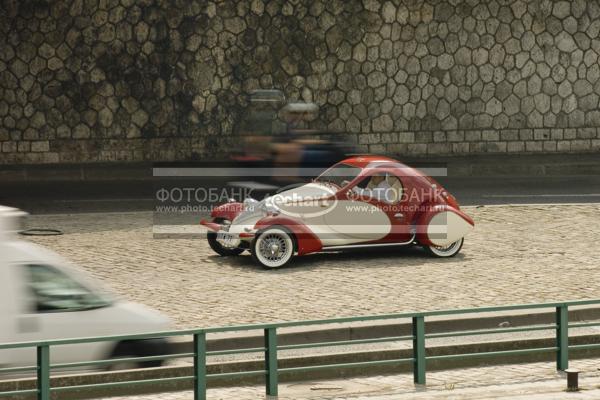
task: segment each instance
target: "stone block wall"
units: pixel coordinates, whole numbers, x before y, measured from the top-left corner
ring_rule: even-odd
[[[563,1],[541,0],[232,0],[0,0],[0,164],[70,162],[169,160],[220,157],[233,145],[246,109],[246,94],[253,89],[281,88],[290,100],[314,101],[321,108],[314,127],[343,133],[363,151],[401,155],[574,152],[600,152],[600,2],[584,0]]]

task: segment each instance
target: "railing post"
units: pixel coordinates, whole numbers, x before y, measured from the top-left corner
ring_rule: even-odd
[[[38,345],[37,348],[37,400],[50,400],[50,370],[49,347],[48,345]]]
[[[568,325],[569,321],[568,316],[568,305],[563,305],[556,308],[556,336],[557,358],[557,370],[564,370],[568,369],[569,358],[568,355]]]
[[[414,365],[413,369],[414,379],[414,383],[419,384],[426,384],[426,369],[425,346],[425,324],[423,316],[415,316],[412,321],[413,337],[413,349]]]
[[[277,339],[276,328],[268,328],[264,330],[265,348],[266,389],[266,394],[269,396],[277,396],[278,392],[277,349]]]
[[[206,333],[204,332],[194,333],[193,340],[194,338],[194,375],[195,379],[194,383],[194,400],[206,400]]]

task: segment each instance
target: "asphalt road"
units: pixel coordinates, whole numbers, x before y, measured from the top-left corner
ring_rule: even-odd
[[[461,204],[470,205],[517,204],[527,204],[592,203],[600,202],[600,176],[587,175],[586,176],[501,177],[486,178],[482,177],[457,178],[447,177],[438,179],[448,190],[456,196]]]
[[[18,207],[26,210],[33,214],[125,211],[151,211],[157,205],[155,183],[150,181],[118,181],[114,182],[54,182],[11,184],[1,184],[0,189],[0,204]],[[457,197],[461,205],[529,204],[588,203],[600,203],[600,176],[588,175],[582,176],[482,177],[437,177],[438,181]],[[195,182],[187,182],[185,186],[212,186],[218,193],[225,186],[221,181],[210,184],[199,184]]]

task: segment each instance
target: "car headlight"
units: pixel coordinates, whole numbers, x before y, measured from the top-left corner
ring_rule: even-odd
[[[279,213],[279,209],[274,205],[267,202],[266,202],[262,204],[261,203],[260,210],[266,215],[278,215]]]

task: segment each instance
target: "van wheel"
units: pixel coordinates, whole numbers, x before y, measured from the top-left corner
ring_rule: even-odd
[[[118,343],[109,358],[112,359],[122,359],[139,357],[168,355],[168,345],[167,340],[161,339],[148,339],[150,340],[127,341]],[[154,360],[152,361],[129,361],[117,362],[110,364],[105,368],[109,371],[114,371],[144,368],[160,367],[164,364],[164,360]]]

